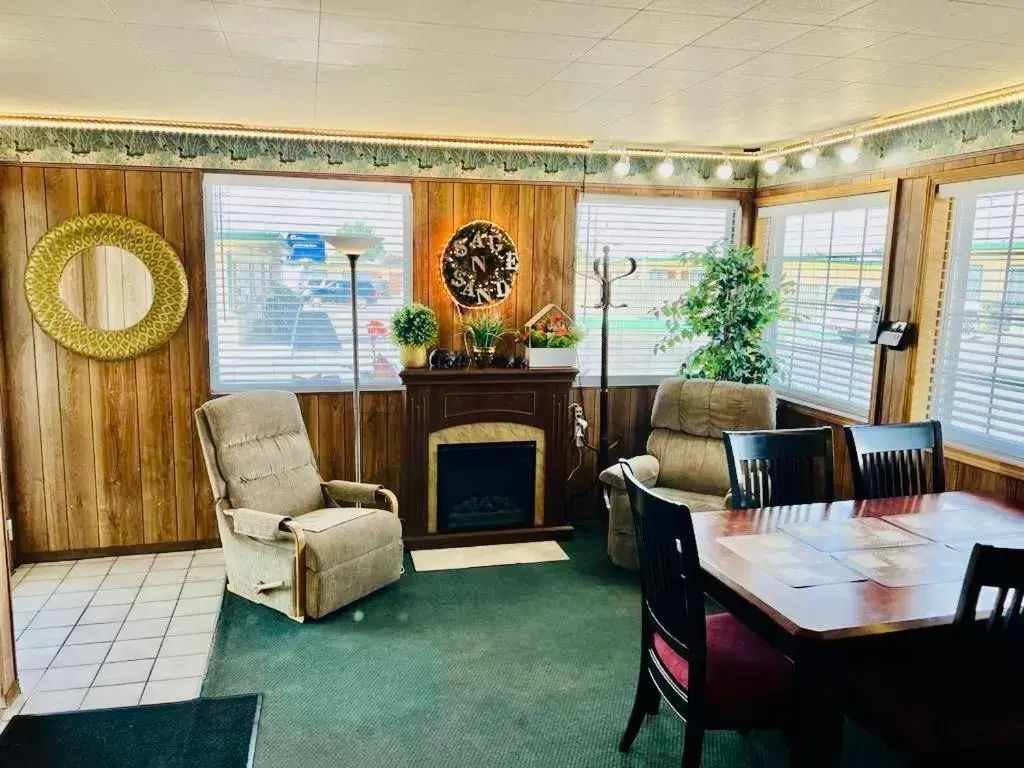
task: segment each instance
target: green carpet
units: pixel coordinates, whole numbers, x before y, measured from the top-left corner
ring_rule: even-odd
[[[322,621],[302,624],[228,594],[225,600],[203,693],[207,697],[260,691],[264,697],[255,761],[256,768],[311,768],[345,766],[371,768],[574,768],[678,766],[681,752],[681,723],[666,711],[646,723],[629,755],[620,755],[615,747],[630,710],[637,672],[640,593],[636,576],[612,566],[604,554],[602,533],[589,530],[565,545],[571,561],[416,574],[409,563],[400,582]],[[705,739],[704,768],[784,767],[789,756],[778,734],[713,732]],[[844,751],[844,766],[897,766],[888,751],[850,726]]]
[[[249,695],[220,699],[203,699],[173,703],[43,715],[16,715],[0,736],[0,766],[44,768],[246,768],[251,765],[253,741],[260,711],[260,696]]]

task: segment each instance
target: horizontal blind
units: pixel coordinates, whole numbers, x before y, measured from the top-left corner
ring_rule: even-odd
[[[383,243],[358,259],[356,282],[361,383],[371,390],[400,387],[398,351],[388,334],[391,313],[407,301],[411,275],[410,190],[407,185],[209,174],[203,182],[206,224],[211,380],[215,393],[260,388],[275,388],[299,391],[351,390],[353,378],[351,278],[349,260],[323,241],[323,235],[354,234],[381,236]]]
[[[868,415],[874,369],[874,348],[868,336],[875,309],[879,306],[888,218],[888,195],[859,196],[762,210],[772,220],[768,258],[769,272],[782,288],[786,316],[775,324],[769,334],[780,363],[780,390],[861,418]]]
[[[946,276],[946,295],[940,316],[932,386],[928,411],[930,416],[943,422],[944,436],[951,442],[1010,457],[1024,457],[1024,178],[1009,180],[1015,188],[984,191],[984,187],[943,187],[943,194],[954,193],[954,224]]]
[[[610,247],[612,277],[626,269],[628,256],[638,262],[637,273],[613,284],[612,303],[628,305],[609,310],[609,379],[614,384],[649,383],[675,374],[690,350],[680,346],[665,354],[656,354],[653,347],[666,333],[666,323],[651,312],[684,293],[696,281],[697,269],[679,262],[682,253],[703,250],[710,245],[735,239],[739,207],[737,201],[602,195],[585,195],[577,209],[577,244],[575,292],[575,318],[584,333],[578,356],[582,382],[590,385],[599,381],[601,366],[601,310],[593,306],[600,301],[600,285],[583,274],[593,275],[593,263],[601,257],[604,245]]]

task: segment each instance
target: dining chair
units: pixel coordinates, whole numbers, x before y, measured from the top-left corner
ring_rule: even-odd
[[[845,426],[844,430],[852,471],[856,499],[882,498],[944,492],[945,488],[941,426],[937,420],[902,424]]]
[[[1024,723],[1024,551],[975,543],[963,583],[951,636],[935,652],[887,658],[877,654],[853,666],[850,675],[850,716],[897,749],[909,755],[913,766],[1019,766],[1024,764],[1024,748],[1021,741]],[[986,601],[979,620],[979,602],[984,589],[994,592],[991,612]]]
[[[834,497],[834,466],[832,428],[827,427],[762,431],[723,432],[731,487],[731,507],[738,509],[832,501]]]
[[[705,731],[719,729],[786,728],[792,711],[792,663],[728,613],[707,614],[700,567],[690,512],[686,505],[668,499],[643,486],[626,460],[620,462],[635,526],[641,577],[641,627],[639,676],[632,710],[618,749],[627,753],[647,716],[656,714],[662,697],[685,724],[682,762],[683,768],[699,768]]]

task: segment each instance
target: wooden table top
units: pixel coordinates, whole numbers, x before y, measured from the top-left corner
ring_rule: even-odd
[[[861,501],[851,501],[695,514],[693,520],[702,569],[794,637],[824,640],[866,636],[952,623],[962,586],[962,580],[889,588],[870,580],[796,588],[787,585],[718,541],[721,537],[778,532],[779,525],[859,518],[934,513],[952,518],[970,513],[1020,524],[1020,533],[1024,534],[1024,504],[967,492],[948,492],[940,494]]]

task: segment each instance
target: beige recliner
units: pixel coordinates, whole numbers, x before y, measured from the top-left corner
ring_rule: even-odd
[[[684,503],[694,512],[716,511],[728,507],[729,478],[722,435],[723,431],[775,429],[776,404],[773,390],[767,386],[695,379],[672,378],[665,381],[658,387],[651,417],[652,431],[647,442],[647,454],[628,459],[635,474],[645,486],[656,489],[665,496]],[[605,502],[609,512],[608,550],[611,560],[617,565],[634,570],[638,568],[637,551],[630,507],[621,470],[617,465],[601,471]]]
[[[196,411],[197,428],[214,496],[219,531],[224,550],[229,591],[282,612],[298,621],[321,617],[400,578],[403,555],[402,531],[395,494],[378,485],[340,481],[321,482],[296,396],[290,392],[264,391],[234,394],[209,401]]]

